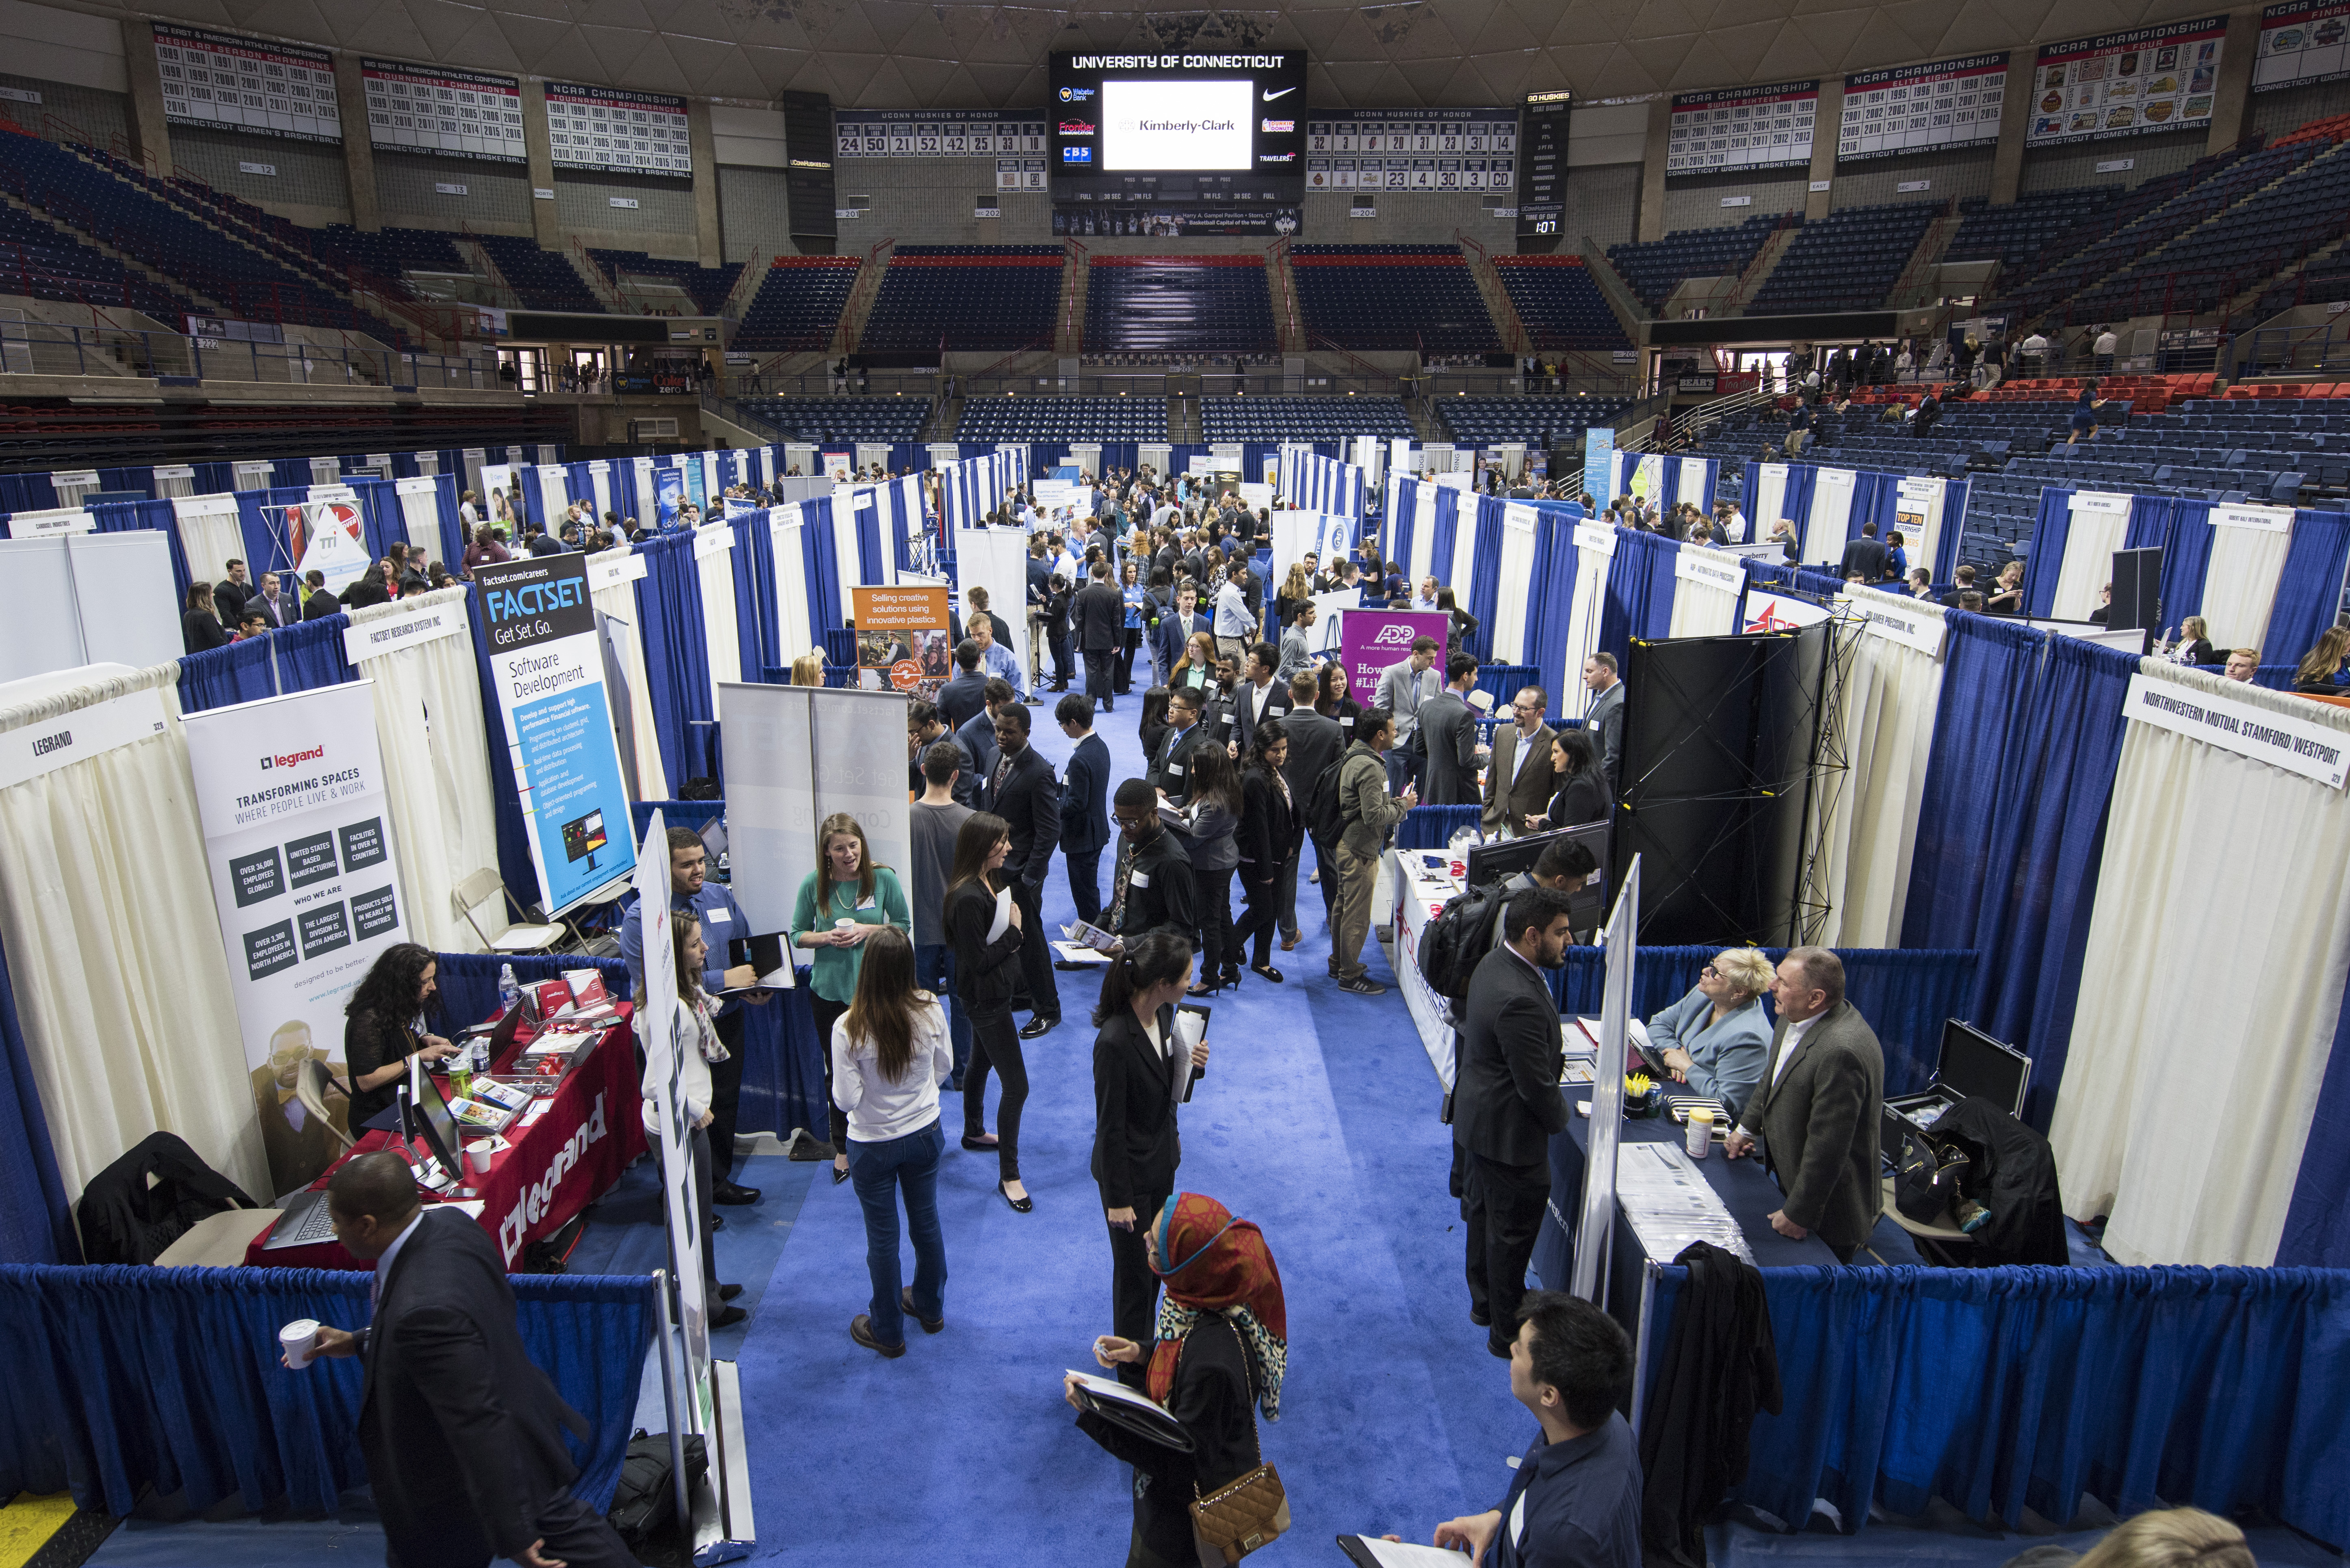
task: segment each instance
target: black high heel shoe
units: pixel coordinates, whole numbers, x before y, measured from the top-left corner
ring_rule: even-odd
[[[1032,1211],[1034,1207],[1033,1198],[1024,1196],[1018,1199],[1013,1199],[1006,1189],[1006,1182],[999,1179],[998,1188],[999,1193],[1014,1211],[1024,1214]]]
[[[1188,988],[1187,994],[1192,997],[1208,997],[1219,994],[1224,987],[1220,981],[1212,983],[1195,983]]]

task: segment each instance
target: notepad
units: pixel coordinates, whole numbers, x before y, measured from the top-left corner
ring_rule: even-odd
[[[1014,905],[1011,889],[1008,885],[997,893],[995,912],[985,939],[986,943],[992,944],[1000,939],[1011,926]]]
[[[1340,1535],[1336,1540],[1357,1568],[1461,1568],[1468,1560],[1465,1552],[1408,1542],[1390,1542],[1373,1535]]]
[[[1077,1397],[1082,1407],[1160,1445],[1186,1453],[1192,1451],[1193,1442],[1180,1423],[1148,1396],[1118,1382],[1072,1369],[1069,1375],[1078,1378]]]

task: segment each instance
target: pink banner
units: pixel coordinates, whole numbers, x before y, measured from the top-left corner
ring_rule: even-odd
[[[1341,656],[1354,698],[1367,710],[1376,704],[1380,677],[1386,669],[1408,658],[1415,639],[1423,635],[1436,638],[1440,666],[1449,618],[1443,612],[1410,612],[1375,608],[1344,610],[1341,632]]]

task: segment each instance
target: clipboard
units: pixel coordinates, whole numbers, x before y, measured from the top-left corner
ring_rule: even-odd
[[[757,971],[757,980],[752,986],[725,988],[717,994],[723,996],[739,995],[757,992],[790,988],[794,985],[793,964],[785,932],[731,939],[728,944],[729,968],[750,963]]]
[[[1082,1408],[1090,1411],[1142,1438],[1179,1452],[1191,1453],[1195,1448],[1190,1434],[1163,1407],[1141,1393],[1115,1381],[1072,1369],[1070,1375],[1080,1379],[1075,1394]]]
[[[1187,1056],[1191,1044],[1205,1040],[1212,1011],[1205,1005],[1191,1002],[1177,1003],[1175,1010],[1175,1027]],[[1180,1103],[1191,1103],[1194,1085],[1205,1075],[1205,1067],[1194,1067],[1185,1084]],[[1186,1028],[1186,1017],[1197,1017],[1196,1033]]]
[[[1336,1541],[1357,1568],[1460,1568],[1470,1560],[1467,1554],[1454,1550],[1408,1542],[1389,1542],[1377,1537],[1342,1534]]]

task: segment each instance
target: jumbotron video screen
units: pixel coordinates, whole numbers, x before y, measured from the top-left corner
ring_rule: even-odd
[[[1216,53],[1194,50],[1159,54],[1054,53],[1050,66],[1050,179],[1056,234],[1150,235],[1295,234],[1304,191],[1305,57],[1302,51]]]

